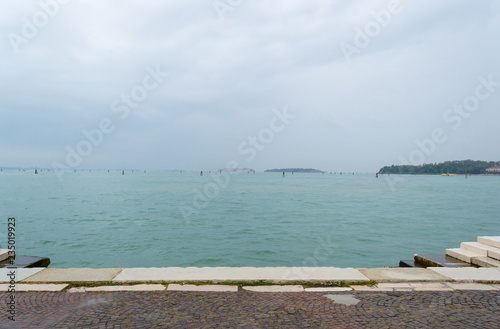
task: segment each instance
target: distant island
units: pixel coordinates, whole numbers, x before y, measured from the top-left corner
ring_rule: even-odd
[[[320,170],[308,168],[309,169],[301,168],[286,168],[282,169],[273,169],[265,170],[265,172],[280,173],[284,173],[282,172],[289,173],[325,173],[325,172]]]
[[[255,170],[247,168],[226,168],[218,170],[218,172],[240,172],[255,173]]]
[[[463,160],[456,160],[454,161],[447,161],[442,163],[424,164],[416,166],[414,165],[399,165],[385,166],[379,170],[379,174],[445,174],[449,173],[458,174],[500,174],[500,161],[485,161]]]

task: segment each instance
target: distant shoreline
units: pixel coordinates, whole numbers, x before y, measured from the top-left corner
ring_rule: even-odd
[[[442,163],[432,163],[416,165],[411,165],[407,164],[403,165],[394,165],[381,167],[377,174],[424,174],[439,175],[443,174],[464,175],[481,175],[496,174],[500,173],[500,161],[465,160],[454,160],[452,161],[446,161]]]
[[[378,173],[378,175],[397,175],[416,176],[438,176],[449,177],[468,176],[495,176],[500,177],[500,174],[452,174],[458,176],[443,176],[443,174],[436,174],[424,173],[420,174],[402,173]]]
[[[321,173],[323,174],[327,172],[321,170],[309,168],[283,168],[281,169],[270,169],[263,171],[266,173]]]

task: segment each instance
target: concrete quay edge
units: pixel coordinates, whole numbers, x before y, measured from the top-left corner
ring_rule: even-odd
[[[302,267],[265,267],[261,268],[249,267],[232,268],[228,267],[197,268],[191,267],[186,268],[169,267],[165,268],[111,268],[107,269],[77,268],[62,269],[56,268],[36,268],[26,269],[20,268],[15,270],[16,274],[15,282],[25,284],[85,283],[90,284],[117,284],[150,283],[203,283],[216,284],[221,283],[250,284],[265,282],[271,284],[296,284],[313,285],[330,284],[334,282],[354,283],[360,285],[374,281],[380,284],[385,283],[480,283],[491,284],[495,286],[500,284],[500,268],[494,268],[411,268],[378,268],[364,269],[325,267],[312,268]],[[0,283],[10,283],[10,278],[6,269],[0,269]]]

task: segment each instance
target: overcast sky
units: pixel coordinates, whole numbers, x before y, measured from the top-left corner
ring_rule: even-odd
[[[224,168],[233,159],[240,166],[262,170],[279,167],[309,167],[332,171],[376,171],[384,165],[423,162],[427,163],[458,159],[499,160],[500,120],[500,1],[444,1],[210,0],[119,0],[97,1],[69,0],[2,0],[0,8],[0,166],[22,166],[111,169],[115,168],[209,170]]]

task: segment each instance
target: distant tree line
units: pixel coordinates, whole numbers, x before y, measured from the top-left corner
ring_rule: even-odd
[[[416,166],[414,165],[398,165],[386,166],[380,169],[379,174],[445,174],[447,173],[462,174],[487,174],[486,169],[491,167],[500,166],[500,161],[485,161],[463,160],[456,160],[454,161],[447,161],[443,163],[425,164]]]

